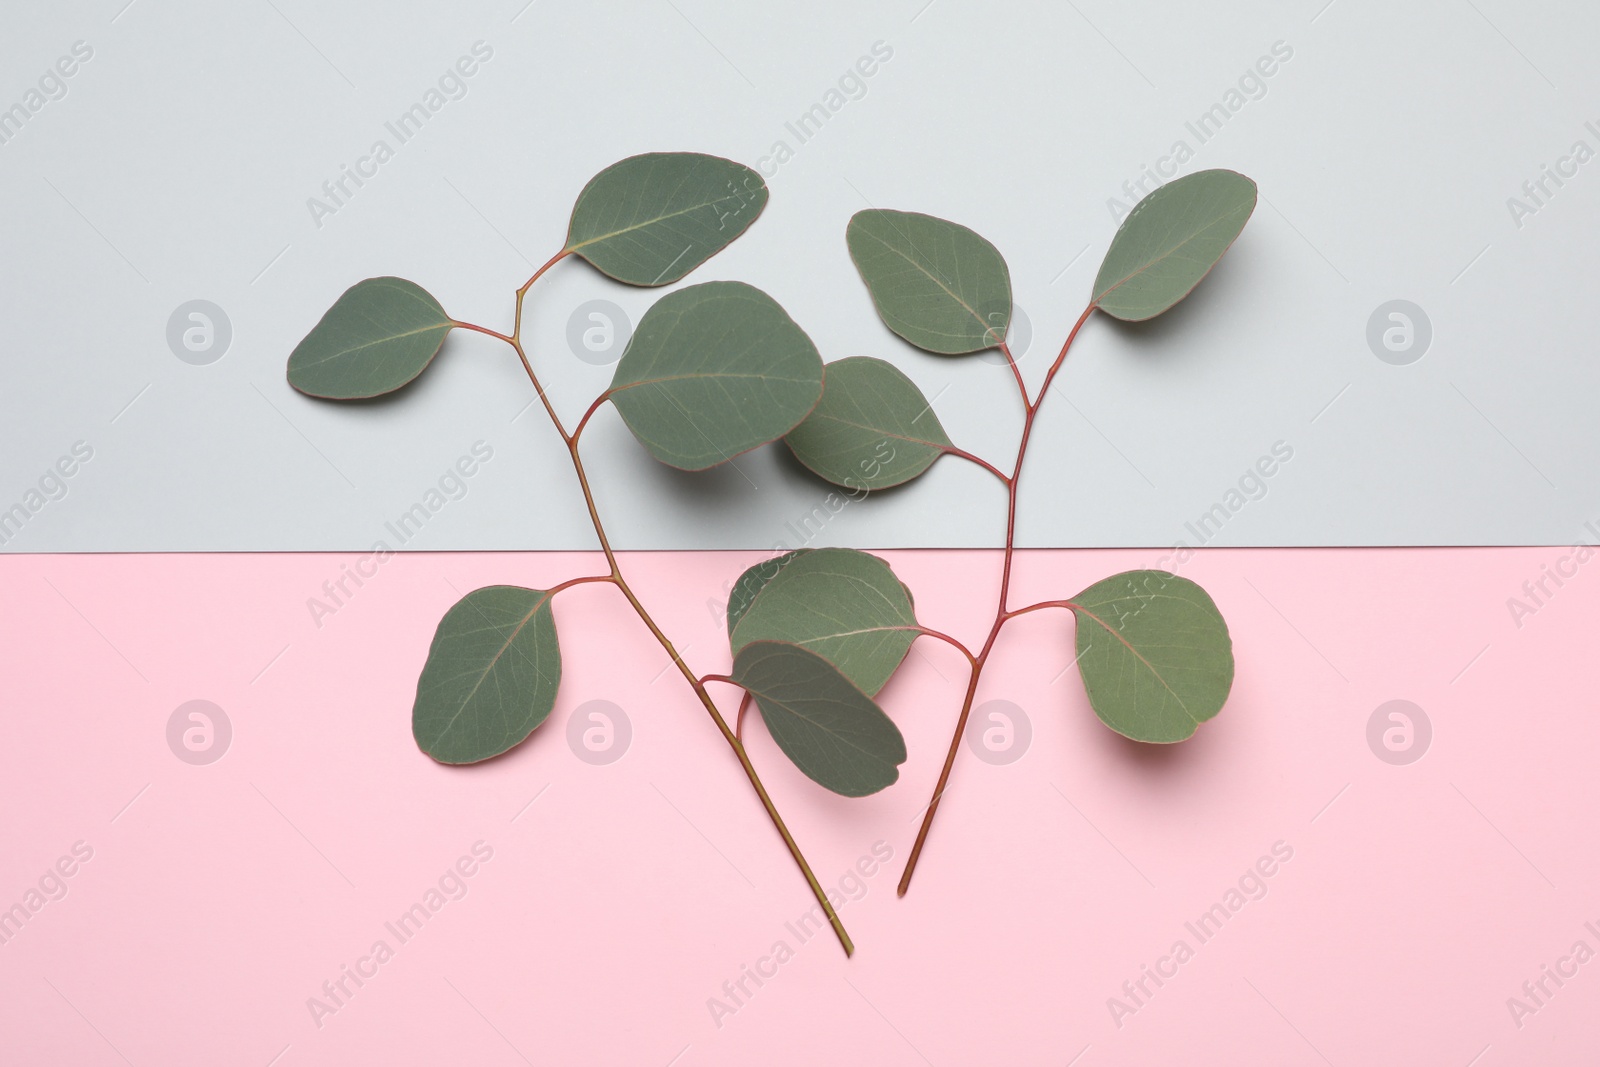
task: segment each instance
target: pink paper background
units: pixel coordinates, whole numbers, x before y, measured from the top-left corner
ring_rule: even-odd
[[[1070,617],[1043,611],[1011,624],[978,698],[1014,700],[1031,719],[1032,744],[1015,764],[987,765],[965,748],[910,895],[893,892],[953,725],[965,672],[954,650],[924,640],[882,697],[912,752],[898,785],[863,801],[831,797],[794,772],[755,722],[751,753],[823,882],[832,886],[881,840],[895,855],[840,912],[859,948],[848,962],[827,932],[803,943],[785,927],[811,906],[805,887],[708,719],[614,590],[590,585],[562,593],[556,608],[566,671],[552,719],[519,751],[477,768],[439,767],[416,751],[408,726],[415,679],[438,616],[465,590],[501,581],[537,586],[598,569],[594,556],[455,554],[396,556],[318,628],[305,603],[356,557],[328,555],[8,557],[0,560],[6,615],[0,908],[10,906],[81,840],[94,854],[0,951],[4,1064],[256,1065],[604,1063],[654,1065],[841,1062],[887,1064],[1573,1064],[1594,1062],[1600,962],[1587,963],[1518,1028],[1505,1003],[1600,925],[1593,636],[1600,613],[1600,564],[1587,564],[1518,628],[1505,602],[1566,550],[1213,550],[1181,568],[1212,591],[1235,635],[1239,675],[1228,707],[1185,746],[1156,749],[1125,742],[1097,723],[1070,664]],[[706,553],[627,556],[634,584],[698,671],[727,669],[726,637],[706,602],[756,556]],[[887,552],[927,624],[973,638],[991,613],[998,554],[981,552]],[[1024,552],[1018,598],[1057,598],[1158,552]],[[189,766],[168,750],[166,724],[175,707],[197,697],[221,705],[234,728],[230,749],[212,765]],[[579,761],[565,740],[572,709],[590,699],[613,700],[632,720],[632,747],[610,766]],[[1390,766],[1368,749],[1366,722],[1380,703],[1411,699],[1432,721],[1432,746],[1417,763]],[[384,929],[479,840],[494,849],[466,886],[403,946]],[[1294,851],[1251,900],[1203,945],[1185,929],[1280,840]],[[318,1027],[306,1002],[383,937],[395,956]],[[1106,1002],[1183,937],[1195,956],[1118,1027]],[[718,1027],[706,1002],[783,940],[794,955]]]

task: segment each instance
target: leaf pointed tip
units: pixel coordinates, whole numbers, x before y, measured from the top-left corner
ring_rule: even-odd
[[[1254,180],[1232,170],[1213,169],[1194,172],[1170,181],[1139,201],[1124,219],[1115,234],[1095,280],[1092,304],[1116,319],[1137,322],[1154,318],[1184,299],[1207,276],[1241,232],[1257,206],[1258,190]]]
[[[968,355],[995,347],[1005,335],[1013,312],[1011,282],[1006,261],[989,241],[969,228],[929,214],[882,209],[858,211],[845,230],[851,258],[868,289],[881,320],[895,334],[923,350],[946,356]]]
[[[321,399],[340,400],[366,399],[395,391],[413,382],[432,363],[455,324],[435,298],[422,287],[406,279],[385,276],[365,279],[347,289],[289,355],[286,371],[290,385],[306,395]]]

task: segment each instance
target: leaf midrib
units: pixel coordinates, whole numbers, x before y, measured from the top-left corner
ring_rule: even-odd
[[[482,670],[472,688],[462,699],[459,707],[440,731],[438,737],[442,741],[452,728],[483,683],[520,633],[528,623],[550,599],[550,593],[544,592],[535,604],[516,625],[501,647]],[[474,609],[481,613],[482,609],[474,605]]]
[[[822,724],[815,719],[802,713],[789,703],[767,692],[750,690],[756,697],[758,702],[767,701],[815,729],[839,740],[839,742],[882,765],[892,768],[899,766],[888,759],[850,740],[845,734]]]
[[[677,211],[653,217],[647,220],[613,231],[590,238],[577,244],[568,244],[567,252],[577,252],[591,245],[636,231],[696,211],[712,206],[730,196],[725,196],[695,204]]]
[[[791,384],[811,384],[812,380],[807,378],[788,378],[766,373],[732,372],[705,373],[670,375],[634,381],[613,388],[608,392],[613,395],[636,387],[682,381],[690,381],[706,379],[731,379],[769,381]]]
[[[1105,298],[1129,281],[1149,271],[1172,256],[1189,243],[1197,239],[1213,227],[1227,220],[1234,211],[1230,211],[1216,217],[1158,257],[1147,261],[1144,265],[1127,275],[1099,294],[1095,301],[1095,306],[1100,306]],[[1206,268],[1206,273],[1216,266],[1215,260]]]
[[[320,359],[305,362],[301,364],[301,368],[320,366],[326,363],[365,349],[436,330],[448,331],[452,326],[452,322],[445,322],[399,333],[387,335],[381,338],[338,350]]]
[[[1182,711],[1197,725],[1202,721],[1191,712],[1183,699],[1166,680],[1160,671],[1130,642],[1117,630],[1112,628],[1098,616],[1080,604],[1072,603],[1072,608],[1101,626],[1103,630],[1121,642],[1150,672],[1175,700]]]
[[[864,230],[864,235],[876,241],[886,249],[900,257],[931,280],[965,310],[983,328],[986,338],[994,332],[994,327],[985,321],[981,315],[957,293],[948,286],[943,280],[896,247],[887,242],[884,238],[868,230]]]
[[[928,439],[911,436],[880,427],[857,422],[840,416],[824,413],[813,416],[819,420],[829,420],[856,429],[868,431],[875,435],[925,445],[939,451],[946,451],[951,442],[938,442]]]

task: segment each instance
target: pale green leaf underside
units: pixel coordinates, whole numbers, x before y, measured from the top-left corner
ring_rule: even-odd
[[[1136,205],[1114,237],[1096,279],[1092,303],[1115,318],[1140,322],[1164,312],[1190,293],[1228,250],[1253,212],[1258,197],[1253,180],[1229,170],[1204,170],[1169,182]]]
[[[648,153],[624,159],[600,172],[584,187],[574,206],[566,247],[612,278],[634,285],[658,286],[679,280],[743,233],[762,211],[770,195],[759,173],[733,161],[711,155],[680,153]]]
[[[903,660],[917,634],[918,623],[907,591],[884,560],[854,549],[828,548],[801,553],[786,561],[761,588],[732,630],[730,641],[734,654],[755,641],[779,641],[799,645],[825,658],[869,696],[879,692]]]
[[[952,443],[921,391],[903,372],[884,360],[868,357],[851,357],[825,365],[823,396],[815,409],[784,439],[801,463],[825,480],[846,488],[876,490],[900,485],[924,473]]]
[[[915,346],[937,354],[960,355],[996,347],[1004,341],[1012,312],[1012,292],[1007,264],[993,245],[972,230],[940,218],[912,212],[872,209],[858,212],[847,226],[847,246],[883,321],[894,332]]]
[[[510,586],[491,586],[472,591],[455,604],[440,621],[419,681],[413,713],[413,733],[420,748],[434,759],[449,764],[473,763],[490,758],[518,745],[547,718],[554,705],[561,673],[560,655],[549,592]]]
[[[632,432],[657,460],[683,470],[703,470],[727,461],[741,453],[782,437],[808,414],[821,396],[823,365],[815,347],[805,333],[769,295],[744,283],[721,281],[688,287],[663,297],[642,318],[616,369],[610,397]]]
[[[434,359],[453,323],[438,302],[418,285],[401,278],[383,277],[363,280],[346,291],[291,353],[288,363],[288,380],[295,389],[312,396],[329,399],[361,399],[389,393],[413,381]]]
[[[1079,670],[1094,711],[1112,729],[1137,741],[1166,743],[1184,740],[1220,710],[1230,691],[1234,670],[1231,640],[1225,621],[1207,593],[1194,582],[1162,571],[1145,570],[1116,574],[1084,590],[1072,601],[1078,621],[1076,639]]]
[[[734,658],[733,680],[752,694],[774,741],[805,775],[833,792],[852,797],[870,795],[894,783],[907,754],[901,731],[870,698],[824,658],[794,644],[760,641],[745,646]]]

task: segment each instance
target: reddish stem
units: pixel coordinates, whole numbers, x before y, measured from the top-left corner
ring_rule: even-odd
[[[999,351],[1004,355],[1018,387],[1020,396],[1025,409],[1031,407],[1026,385],[1017,362],[1013,356],[1006,341],[1001,340],[998,345]]]
[[[945,453],[968,461],[988,471],[1003,483],[1009,486],[1011,479],[999,469],[987,461],[955,446],[951,445],[944,448]]]
[[[573,578],[560,583],[546,591],[548,596],[552,596],[566,589],[583,584],[599,583],[616,584],[616,579],[610,575]]]
[[[516,293],[515,328],[510,336],[462,322],[457,325],[503,339],[513,347],[551,422],[567,448],[600,546],[610,567],[610,576],[576,579],[552,590],[593,581],[608,581],[618,588],[668,655],[706,709],[712,721],[734,753],[767,814],[805,878],[822,912],[826,915],[847,957],[855,948],[833,906],[777,810],[738,736],[730,729],[700,678],[696,677],[628,584],[607,538],[579,452],[578,437],[584,425],[610,394],[602,395],[587,411],[574,432],[568,433],[533,368],[520,339],[524,298],[530,286],[571,251],[564,248],[538,269]],[[708,676],[707,680],[732,681],[724,676]]]
[[[950,635],[923,626],[919,631],[920,635],[936,638],[952,646],[961,652],[971,665],[975,666],[976,662],[974,655],[966,645]]]
[[[1054,600],[1041,602],[1016,609],[1008,611],[1004,614],[1004,619],[1008,621],[1012,618],[1038,610],[1050,608],[1061,608],[1071,610],[1079,610],[1079,605],[1072,601],[1066,600]]]
[[[608,390],[597,397],[580,419],[572,433],[571,440],[575,444],[581,436],[585,427],[591,418],[612,395],[612,391]]]
[[[536,271],[518,291],[519,297],[525,294],[539,278],[561,260],[571,253],[571,248],[563,248],[540,267]],[[516,323],[520,326],[520,304]]]
[[[513,342],[513,337],[488,328],[471,323],[458,320],[452,320],[454,327],[481,333],[493,337],[509,344]]]
[[[1034,608],[1009,613],[1007,607],[1015,548],[1015,528],[1020,477],[1035,419],[1053,380],[1063,364],[1076,337],[1095,309],[1092,303],[1085,310],[1070,331],[1056,359],[1048,371],[1037,397],[1030,399],[1015,359],[1003,341],[999,347],[1015,377],[1025,405],[1025,415],[1013,472],[1005,481],[1008,489],[1007,527],[1002,573],[995,619],[984,643],[972,662],[972,672],[952,739],[932,796],[897,888],[898,895],[903,896],[907,891],[947,785],[967,724],[982,673],[1001,630],[1007,619]]]
[[[735,736],[742,741],[742,728],[746,713],[752,701],[752,695],[746,690],[743,696],[736,716],[735,729]]]

